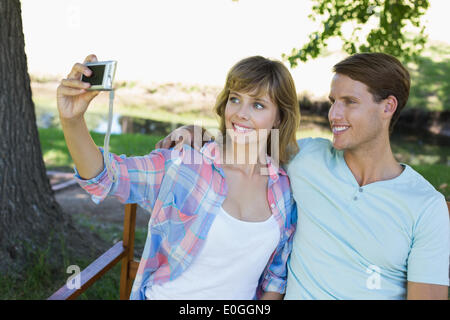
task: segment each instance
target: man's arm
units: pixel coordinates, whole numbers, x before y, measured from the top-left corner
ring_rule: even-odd
[[[442,285],[429,284],[425,283],[411,282],[409,281],[407,284],[407,300],[448,300],[448,286]]]
[[[284,294],[281,294],[277,292],[263,292],[265,293],[261,296],[260,300],[282,300],[284,296]]]
[[[449,237],[449,216],[448,207],[442,194],[435,194],[434,199],[424,211],[415,226],[413,237],[412,246],[407,261],[407,299],[448,299],[449,261],[450,248]]]

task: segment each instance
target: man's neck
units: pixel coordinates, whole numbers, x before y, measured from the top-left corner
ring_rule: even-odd
[[[377,181],[390,180],[402,174],[403,168],[396,160],[393,155],[388,137],[383,143],[374,143],[361,148],[350,150],[344,150],[344,158],[347,164],[354,176],[360,186],[363,186]]]

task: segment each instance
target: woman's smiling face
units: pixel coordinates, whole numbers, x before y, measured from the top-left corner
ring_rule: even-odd
[[[278,126],[280,121],[278,108],[266,92],[263,96],[256,96],[251,93],[246,93],[234,91],[230,91],[224,114],[227,133],[235,143],[252,142],[261,135],[261,137],[267,137],[271,129]]]

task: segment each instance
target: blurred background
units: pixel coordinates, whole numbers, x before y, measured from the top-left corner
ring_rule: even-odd
[[[117,60],[116,92],[110,152],[132,156],[147,154],[153,149],[156,142],[178,126],[196,123],[214,131],[218,122],[212,111],[216,96],[223,86],[227,72],[234,63],[247,56],[259,55],[280,60],[289,68],[295,80],[302,117],[298,137],[331,137],[327,117],[329,105],[327,100],[332,66],[352,52],[365,51],[382,51],[396,55],[411,70],[412,86],[409,100],[392,137],[393,152],[399,161],[410,165],[419,172],[450,202],[450,46],[447,0],[418,1],[402,0],[395,11],[388,1],[296,0],[154,0],[150,1],[88,0],[21,0],[23,30],[27,60],[40,143],[49,180],[54,187],[66,183],[69,188],[54,188],[56,200],[78,225],[97,234],[105,246],[120,240],[123,208],[115,199],[95,206],[83,191],[70,183],[73,167],[59,124],[56,107],[56,86],[70,71],[74,63],[83,61],[86,56],[94,52],[100,60]],[[0,279],[0,298],[44,298],[64,283],[65,272],[61,266],[59,276],[49,274],[47,251],[42,250],[34,257],[36,261],[19,280],[11,278]],[[95,142],[102,147],[107,123],[108,95],[102,92],[93,102],[85,117]],[[81,299],[117,299],[119,269],[115,270],[83,295]],[[137,221],[136,255],[140,256],[145,240],[148,215]],[[90,260],[85,257],[74,261],[81,266],[87,265]],[[75,262],[64,256],[65,265]]]

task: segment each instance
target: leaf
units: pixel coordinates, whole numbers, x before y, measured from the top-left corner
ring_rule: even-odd
[[[288,60],[292,68],[297,66],[299,60],[304,62],[319,56],[327,46],[329,38],[338,37],[343,41],[343,50],[350,54],[364,51],[389,53],[406,62],[416,59],[423,50],[427,39],[425,32],[425,26],[421,24],[420,18],[425,14],[429,6],[429,0],[353,0],[311,0],[315,3],[312,8],[313,13],[308,16],[312,21],[321,21],[321,29],[311,33],[308,38],[310,40],[298,49],[292,51],[291,55],[283,54],[283,59]],[[364,25],[371,19],[379,19],[378,24],[372,28],[365,39],[360,36]],[[348,39],[341,31],[343,23],[350,21],[357,25]],[[406,37],[404,29],[408,21],[416,28],[417,34],[413,37]]]

